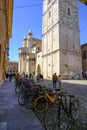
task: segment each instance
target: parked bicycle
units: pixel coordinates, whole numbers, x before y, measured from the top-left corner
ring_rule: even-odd
[[[52,88],[46,88],[45,86],[45,89],[42,85],[43,90],[41,95],[40,95],[35,99],[33,105],[34,103],[34,110],[38,112],[42,112],[46,110],[49,106],[51,106],[55,104],[56,97],[59,92],[60,91],[56,89],[56,90]]]
[[[55,107],[51,107],[46,113],[45,118],[45,126],[47,130],[70,130],[70,121],[72,120],[74,121],[78,119],[79,115],[79,104],[78,100],[75,99],[74,95],[68,95],[64,93],[59,93],[58,97],[56,101],[57,105]],[[68,96],[68,100],[67,98]]]
[[[33,85],[29,84],[28,85],[27,87],[25,84],[25,88],[22,92],[21,90],[21,94],[20,92],[18,96],[18,101],[20,105],[24,105],[28,108],[31,109],[29,108],[33,108],[33,103],[36,98],[42,94],[42,91],[41,84],[37,84],[33,83]],[[26,82],[27,82],[27,81],[26,80]]]

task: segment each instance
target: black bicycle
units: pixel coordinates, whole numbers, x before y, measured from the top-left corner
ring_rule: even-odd
[[[57,101],[56,106],[52,107],[46,112],[45,119],[45,126],[47,130],[70,130],[71,126],[70,123],[71,119],[74,121],[78,119],[79,115],[79,104],[78,100],[75,99],[74,95],[67,95],[63,93],[59,93],[58,98],[56,101],[56,103]],[[74,128],[73,130],[75,130]]]
[[[19,93],[18,97],[18,101],[20,105],[24,105],[27,107],[25,108],[31,109],[32,108],[33,110],[33,103],[36,98],[42,94],[42,92],[41,85],[35,84],[32,85],[34,86],[28,85],[27,88],[26,86],[24,90]]]

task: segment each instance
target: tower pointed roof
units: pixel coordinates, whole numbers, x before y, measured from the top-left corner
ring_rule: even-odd
[[[32,35],[32,30],[29,30],[28,35]]]

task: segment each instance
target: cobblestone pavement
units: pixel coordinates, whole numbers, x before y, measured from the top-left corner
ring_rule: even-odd
[[[35,114],[32,110],[27,110],[24,106],[20,106],[18,103],[17,94],[15,93],[15,89],[14,82],[5,82],[4,84],[0,85],[0,130],[44,130],[43,126],[42,126],[40,121],[38,119]]]

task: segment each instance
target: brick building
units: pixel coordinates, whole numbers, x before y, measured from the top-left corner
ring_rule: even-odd
[[[14,61],[9,61],[8,64],[8,73],[17,73],[18,71],[18,62]]]

